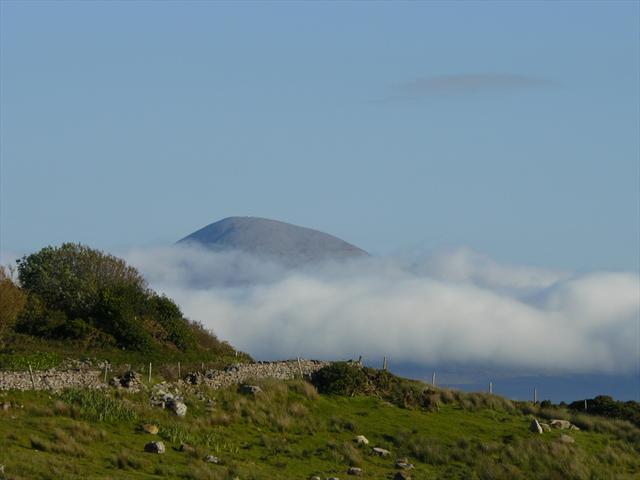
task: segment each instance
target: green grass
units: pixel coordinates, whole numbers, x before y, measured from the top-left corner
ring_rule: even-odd
[[[530,478],[585,479],[638,478],[640,474],[640,440],[637,427],[596,417],[579,432],[570,432],[576,443],[568,446],[559,442],[560,430],[536,436],[528,431],[531,415],[573,418],[568,411],[540,411],[535,407],[477,394],[440,391],[437,409],[430,411],[400,408],[373,397],[318,395],[313,387],[301,381],[260,381],[264,391],[254,398],[236,393],[235,389],[198,392],[215,401],[213,409],[193,393],[185,397],[190,410],[183,419],[149,405],[147,394],[108,393],[71,391],[56,395],[39,392],[7,392],[0,394],[0,400],[15,404],[9,411],[0,411],[0,464],[4,464],[8,479],[131,479],[154,478],[201,479],[306,479],[313,475],[345,477],[348,466],[360,466],[366,479],[392,479],[396,457],[406,457],[416,466],[412,478],[507,479]],[[143,452],[145,442],[162,439],[168,450],[163,456]],[[371,446],[381,446],[392,451],[391,459],[372,456]],[[161,428],[158,436],[142,433],[141,425],[154,422]],[[361,433],[371,441],[369,447],[357,447],[352,439]],[[210,453],[222,459],[222,465],[207,464],[202,459]],[[178,451],[182,442],[194,447],[189,451]]]

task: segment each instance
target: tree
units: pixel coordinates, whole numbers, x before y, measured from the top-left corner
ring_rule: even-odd
[[[48,308],[63,311],[71,318],[85,318],[91,315],[101,298],[102,292],[109,289],[129,289],[144,292],[147,288],[144,280],[135,268],[129,266],[121,259],[80,244],[66,243],[58,247],[46,247],[35,253],[24,257],[18,260],[18,276],[20,283],[24,289],[41,297]]]

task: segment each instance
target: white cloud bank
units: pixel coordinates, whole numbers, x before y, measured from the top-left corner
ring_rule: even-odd
[[[444,252],[421,261],[370,258],[341,264],[328,264],[301,271],[288,271],[275,264],[236,253],[215,253],[194,248],[173,247],[129,251],[126,259],[143,272],[153,287],[175,299],[188,317],[201,321],[219,336],[259,359],[290,358],[298,355],[315,358],[391,357],[395,363],[408,362],[426,365],[456,365],[526,369],[541,372],[586,373],[629,373],[638,367],[638,336],[640,309],[640,278],[632,273],[594,273],[578,275],[535,268],[503,265],[467,249]]]

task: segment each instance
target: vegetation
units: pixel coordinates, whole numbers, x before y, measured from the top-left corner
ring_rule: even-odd
[[[347,395],[321,394],[307,381],[257,381],[263,391],[255,396],[240,394],[235,388],[214,391],[202,386],[184,396],[190,410],[183,419],[149,404],[148,394],[75,390],[58,394],[7,392],[0,400],[25,407],[0,412],[0,464],[4,464],[8,479],[142,478],[223,479],[241,478],[255,480],[276,478],[345,477],[348,466],[363,468],[363,478],[393,478],[396,458],[406,457],[415,467],[411,478],[496,479],[594,479],[637,478],[640,473],[640,430],[627,422],[579,414],[565,408],[542,409],[529,403],[517,404],[496,396],[432,389],[439,403],[438,409],[400,408],[377,397],[377,393]],[[527,429],[532,418],[566,418],[580,425],[581,431],[569,431],[576,443],[563,443],[559,429],[538,436]],[[162,455],[144,453],[145,442],[163,440],[168,450]],[[392,451],[386,459],[371,454],[373,445]],[[158,436],[145,433],[141,427],[150,423],[160,426]],[[362,434],[370,440],[369,446],[356,445],[354,437]],[[207,455],[216,455],[222,463],[213,464],[203,461]],[[588,421],[578,423],[584,416]]]
[[[222,363],[249,359],[246,355],[239,356],[229,344],[220,341],[200,324],[186,319],[178,306],[170,299],[151,290],[139,272],[121,259],[79,244],[66,243],[58,247],[48,247],[18,260],[16,283],[4,269],[0,270],[0,368],[23,367],[28,364],[35,368],[48,368],[58,364],[66,357],[107,359],[114,363],[163,362]],[[38,358],[34,358],[33,352],[40,352]]]
[[[583,411],[587,414],[627,420],[640,427],[640,403],[635,401],[630,401],[624,402],[615,400],[611,397],[602,395],[591,399],[579,400],[572,403],[567,407],[574,411]],[[586,403],[586,411],[585,408],[585,401]]]

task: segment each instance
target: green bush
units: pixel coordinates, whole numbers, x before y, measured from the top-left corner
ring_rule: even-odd
[[[311,380],[320,393],[342,395],[353,396],[351,395],[366,393],[369,382],[367,375],[362,367],[346,362],[335,362],[315,372]]]

